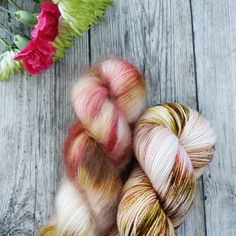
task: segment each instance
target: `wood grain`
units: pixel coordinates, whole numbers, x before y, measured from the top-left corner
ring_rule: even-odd
[[[149,0],[141,1],[137,0],[131,1],[123,0],[115,1],[113,5],[106,14],[105,21],[100,24],[91,30],[91,62],[94,63],[110,57],[119,57],[127,59],[136,65],[144,74],[148,89],[149,105],[153,105],[162,102],[172,102],[176,101],[197,108],[197,102],[194,72],[193,47],[192,38],[191,15],[191,10],[189,2],[184,0],[178,1],[157,1]],[[202,181],[199,180],[197,194],[192,212],[188,216],[185,222],[178,231],[178,235],[205,235],[203,196]]]
[[[71,88],[82,72],[86,71],[89,65],[111,57],[118,57],[126,59],[135,64],[143,72],[147,84],[149,105],[153,105],[161,102],[179,102],[200,110],[212,123],[217,133],[218,141],[214,161],[209,165],[203,178],[198,181],[198,190],[193,209],[182,226],[178,230],[178,235],[197,235],[231,236],[236,235],[236,165],[235,157],[236,144],[236,105],[234,96],[236,92],[236,2],[232,0],[169,0],[163,1],[144,0],[115,0],[113,5],[109,9],[103,21],[75,43],[74,47],[69,51],[63,61],[57,64],[51,69],[38,77],[33,77],[26,75],[18,76],[0,84],[0,187],[0,235],[6,236],[25,235],[34,235],[43,224],[48,221],[53,214],[54,204],[54,199],[62,173],[61,164],[61,147],[68,129],[74,118],[70,102]],[[28,1],[19,1],[19,3],[28,9],[32,9]]]
[[[0,85],[1,107],[0,120],[1,126],[0,141],[1,139],[0,154],[1,165],[0,168],[0,184],[2,191],[0,191],[0,235],[33,235],[39,228],[44,223],[49,220],[53,213],[54,205],[54,198],[61,175],[60,167],[61,159],[61,145],[69,127],[74,117],[71,107],[70,98],[72,85],[77,78],[78,75],[88,67],[87,37],[85,36],[68,54],[61,65],[59,64],[38,78],[27,76],[12,78],[9,82],[5,82]]]
[[[7,236],[35,235],[39,228],[50,219],[53,214],[54,204],[54,197],[57,190],[61,175],[61,146],[68,129],[74,118],[70,100],[72,86],[82,72],[89,67],[88,34],[85,34],[67,54],[63,61],[57,64],[51,69],[37,77],[32,77],[28,75],[18,76],[0,84],[0,124],[1,129],[0,136],[0,184],[1,188],[0,195],[0,235]],[[25,4],[29,10],[29,2],[25,0]]]
[[[231,236],[236,235],[236,161],[235,157],[236,149],[236,130],[235,126],[236,118],[236,105],[235,101],[236,85],[236,18],[235,14],[236,8],[236,2],[233,0],[220,1],[222,0],[211,1],[207,0],[193,0],[192,4],[193,12],[193,19],[196,62],[196,68],[199,108],[202,113],[210,120],[215,128],[217,136],[216,156],[204,175],[204,179],[206,219],[206,233],[210,236],[216,236],[220,235]]]

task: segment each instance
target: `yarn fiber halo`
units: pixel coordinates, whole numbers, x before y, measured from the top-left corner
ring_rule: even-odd
[[[82,76],[73,91],[72,100],[73,108],[77,116],[78,120],[69,132],[64,145],[64,156],[65,176],[56,199],[56,213],[52,224],[42,231],[44,236],[51,235],[56,231],[56,235],[95,235],[100,236],[115,235],[116,231],[116,219],[118,202],[123,185],[123,173],[128,162],[132,155],[132,151],[131,132],[130,125],[136,121],[144,110],[145,106],[145,85],[142,76],[134,66],[125,61],[114,59],[110,59],[92,67],[89,73]]]
[[[216,136],[208,121],[199,114],[198,112],[187,107],[176,103],[170,104],[162,104],[151,108],[146,111],[139,120],[136,125],[134,135],[134,151],[137,159],[140,165],[135,168],[131,174],[123,189],[121,199],[118,210],[117,220],[119,232],[121,236],[152,235],[175,235],[175,230],[183,221],[193,202],[196,186],[196,180],[203,172],[207,164],[211,161],[214,151]]]

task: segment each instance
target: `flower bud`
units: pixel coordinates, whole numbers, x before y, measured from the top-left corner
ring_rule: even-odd
[[[30,26],[34,26],[36,25],[38,20],[37,19],[37,15],[26,11],[25,11],[20,10],[15,13],[15,14],[17,21],[21,22],[22,23]]]
[[[25,47],[26,49],[26,47],[28,43],[28,39],[27,39],[24,37],[20,35],[16,35],[14,38],[14,43],[17,47],[19,50],[23,50]]]

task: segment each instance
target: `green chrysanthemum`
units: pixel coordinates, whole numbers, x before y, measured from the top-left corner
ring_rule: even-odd
[[[67,49],[73,46],[74,35],[74,31],[71,28],[67,22],[63,17],[60,17],[59,26],[59,33],[56,39],[54,40],[53,45],[56,49],[56,53],[54,56],[54,61],[58,61],[59,60],[63,57],[66,52]]]
[[[56,54],[54,57],[54,61],[60,60],[64,55],[67,49],[73,46],[73,42],[76,35],[82,36],[83,31],[86,31],[92,26],[99,22],[99,20],[104,14],[107,8],[112,2],[112,0],[53,0],[54,3],[58,4],[59,9],[61,14],[59,25],[59,34],[53,43],[53,46],[57,49]]]
[[[16,61],[13,59],[16,54],[18,54],[19,51],[16,49],[12,49],[8,51],[7,51],[0,55],[0,81],[6,80],[10,77],[9,76],[14,74],[17,72],[21,72],[23,67],[22,64],[22,62],[18,61]]]
[[[58,4],[58,6],[62,16],[67,22],[73,30],[75,34],[80,35],[98,22],[101,17],[103,17],[104,13],[109,5],[112,3],[112,0],[53,0],[54,3]]]

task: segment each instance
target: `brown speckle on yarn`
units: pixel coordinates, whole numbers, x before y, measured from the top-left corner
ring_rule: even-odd
[[[215,148],[216,136],[208,121],[204,118],[196,111],[177,103],[161,104],[146,110],[137,123],[135,127],[134,138],[134,151],[140,166],[133,171],[122,191],[122,195],[118,210],[117,220],[118,224],[118,228],[121,236],[140,235],[175,235],[175,231],[183,222],[192,206],[195,194],[196,186],[196,178],[202,174],[205,167],[211,160]]]

